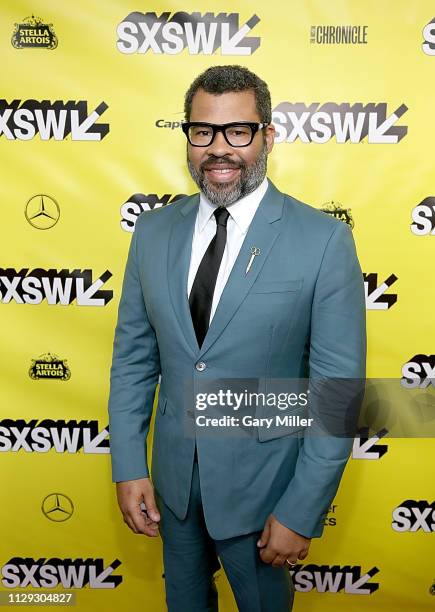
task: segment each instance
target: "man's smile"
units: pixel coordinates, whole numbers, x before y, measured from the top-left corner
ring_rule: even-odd
[[[214,182],[223,183],[229,182],[235,179],[238,175],[240,171],[240,167],[227,162],[215,163],[217,162],[202,166],[205,175]]]
[[[239,168],[227,167],[222,168],[214,167],[215,168],[205,169],[205,173],[207,177],[211,178],[215,182],[229,182],[235,179],[238,174],[241,170]]]

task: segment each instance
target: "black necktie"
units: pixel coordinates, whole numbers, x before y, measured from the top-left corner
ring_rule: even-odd
[[[225,207],[218,207],[213,213],[216,219],[217,226],[215,235],[211,241],[201,261],[193,283],[189,298],[190,311],[198,343],[201,348],[209,325],[213,296],[220,265],[225,247],[226,241],[227,231],[226,227],[229,213]]]

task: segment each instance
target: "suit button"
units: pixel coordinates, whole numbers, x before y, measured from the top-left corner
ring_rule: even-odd
[[[195,364],[195,366],[196,370],[201,372],[205,370],[207,366],[206,365],[204,362],[200,361]]]

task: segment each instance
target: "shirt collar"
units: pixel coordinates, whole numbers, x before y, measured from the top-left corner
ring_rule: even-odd
[[[265,177],[262,182],[255,190],[229,206],[228,211],[242,233],[246,233],[259,204],[267,191],[268,185],[267,177]],[[198,214],[198,229],[201,233],[218,206],[211,204],[201,190]]]

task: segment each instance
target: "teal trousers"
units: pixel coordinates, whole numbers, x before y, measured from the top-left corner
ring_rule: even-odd
[[[161,515],[160,532],[163,543],[163,553],[166,599],[168,612],[218,612],[218,599],[214,573],[223,567],[234,595],[239,612],[289,612],[293,607],[294,588],[287,566],[276,568],[262,562],[256,544],[262,532],[257,532],[224,540],[213,540],[207,530],[202,507],[198,465],[196,461],[193,466],[191,489],[187,515],[184,520],[179,520],[164,503],[156,490],[156,500]]]

